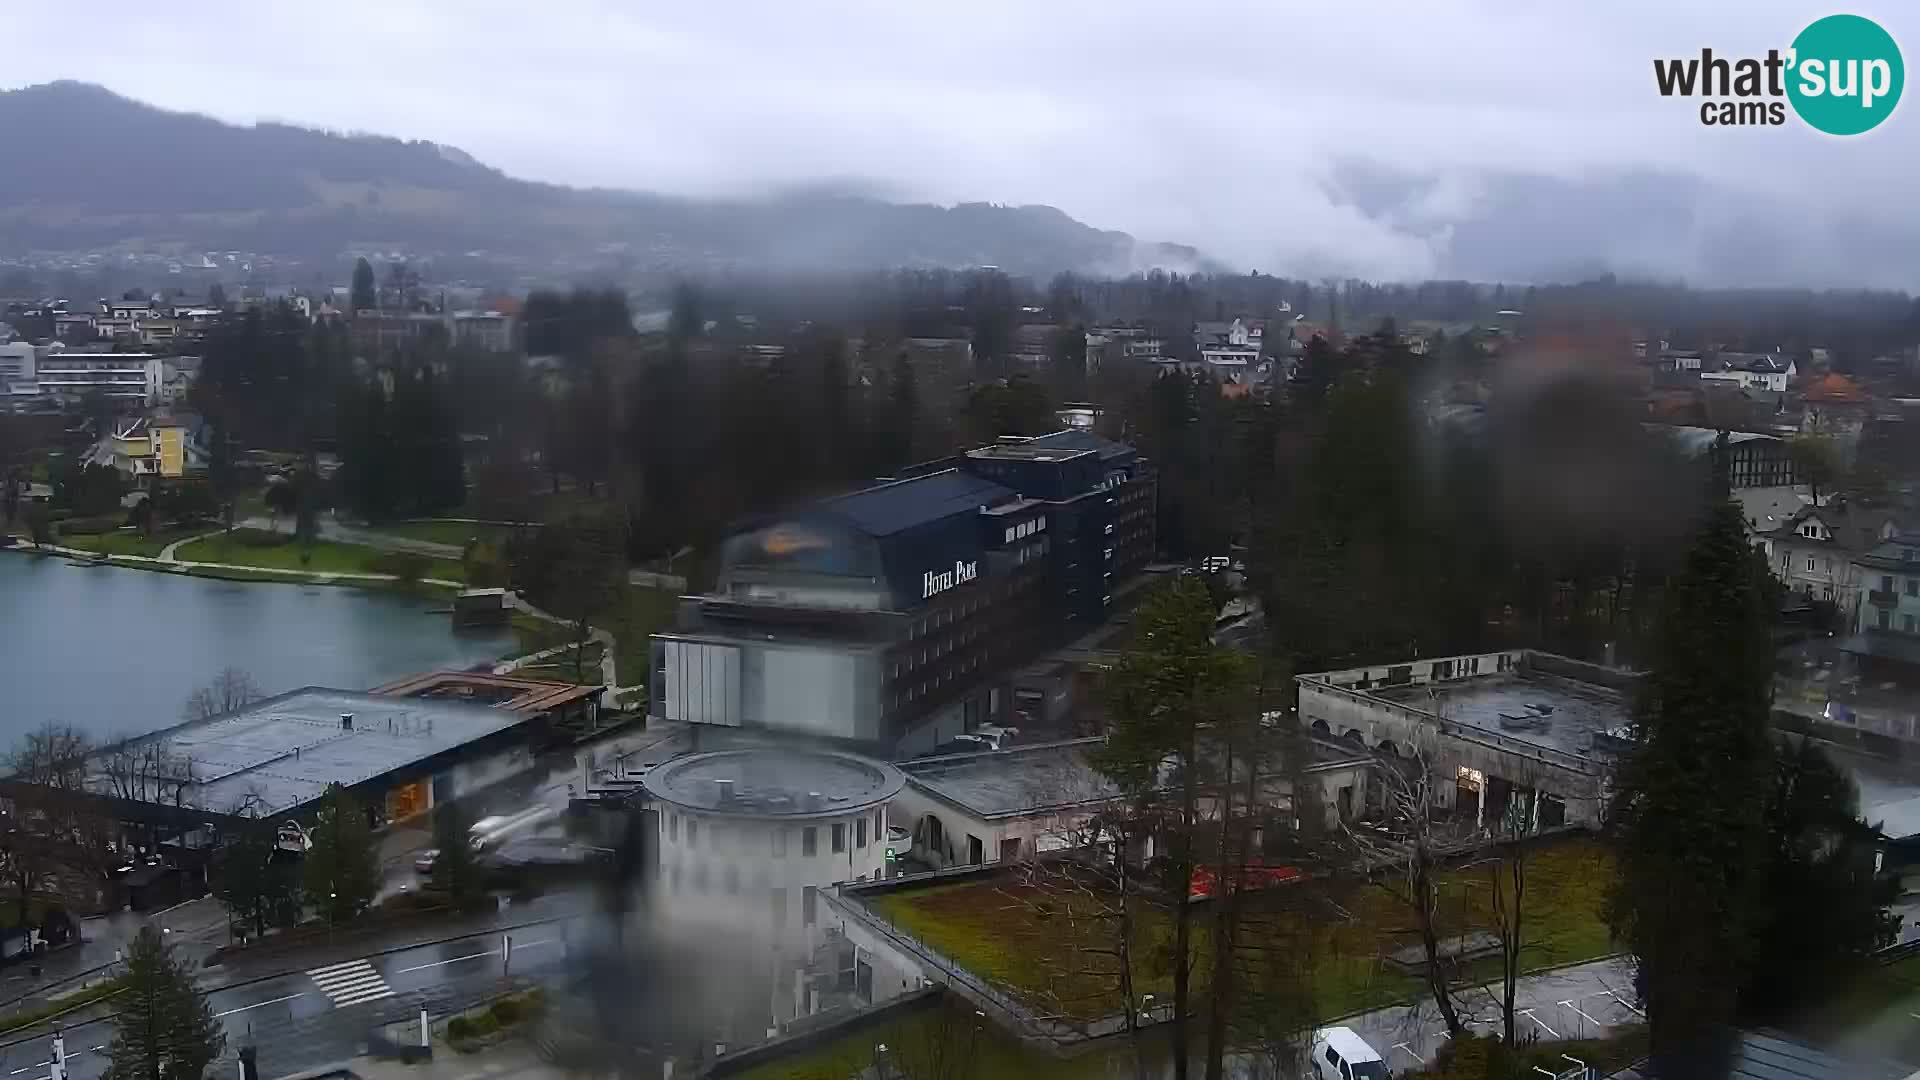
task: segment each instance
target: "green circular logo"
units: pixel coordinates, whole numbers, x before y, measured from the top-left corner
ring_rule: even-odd
[[[1900,51],[1892,37],[1875,22],[1857,15],[1840,14],[1823,17],[1808,26],[1794,39],[1787,93],[1794,109],[1808,125],[1831,135],[1855,135],[1873,129],[1892,113],[1900,98],[1905,78]]]

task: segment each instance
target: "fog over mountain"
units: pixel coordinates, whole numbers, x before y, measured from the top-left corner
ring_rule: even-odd
[[[123,247],[259,251],[327,261],[346,251],[369,248],[431,254],[475,252],[538,261],[596,252],[632,269],[673,271],[738,266],[771,268],[1001,265],[1011,271],[1045,276],[1061,269],[1118,274],[1153,264],[1189,269],[1200,263],[1192,248],[1139,244],[1127,233],[1092,229],[1050,206],[932,205],[887,202],[843,185],[820,184],[755,198],[698,199],[518,181],[453,147],[381,136],[334,134],[271,122],[243,127],[142,105],[93,85],[63,82],[0,93],[0,145],[36,148],[30,165],[0,170],[0,246],[31,251],[105,250]]]
[[[1226,266],[1302,277],[1565,279],[1607,270],[1703,285],[1920,286],[1906,258],[1920,229],[1910,198],[1920,103],[1906,102],[1873,133],[1834,139],[1804,126],[1703,127],[1695,100],[1659,96],[1652,63],[1660,57],[1764,55],[1830,9],[1798,0],[1688,5],[1652,0],[1517,8],[1484,0],[1307,6],[1196,0],[1176,11],[1132,0],[1101,4],[872,4],[859,0],[779,5],[746,0],[659,6],[604,0],[393,4],[338,0],[325,8],[206,0],[188,20],[166,7],[100,0],[87,16],[113,28],[78,47],[15,49],[0,87],[80,79],[155,105],[248,125],[263,121],[427,140],[465,153],[419,148],[387,178],[350,173],[331,187],[246,153],[240,165],[282,175],[259,180],[310,200],[263,223],[340,247],[406,224],[423,243],[580,252],[582,243],[623,245],[637,263],[766,258],[796,263],[997,262],[1025,270],[1179,265],[1186,252],[1139,248],[1130,239],[1179,242]],[[65,42],[75,25],[57,5],[0,4],[0,41]],[[60,143],[8,143],[9,168],[65,188],[74,175]],[[101,138],[88,167],[140,174],[167,167],[160,157],[129,158]],[[1886,4],[1871,12],[1899,42],[1920,41],[1920,14]],[[351,184],[428,178],[427,192],[383,190],[378,208]],[[83,238],[115,235],[91,210],[71,222]],[[297,140],[286,129],[254,129],[277,154]],[[988,213],[979,204],[1058,208]],[[20,203],[6,202],[0,220],[22,221]],[[46,236],[0,232],[5,243]]]

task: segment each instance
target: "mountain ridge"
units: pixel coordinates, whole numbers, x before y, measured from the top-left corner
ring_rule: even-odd
[[[0,245],[40,252],[108,251],[117,249],[242,250],[325,263],[354,250],[395,250],[426,257],[484,252],[509,261],[578,263],[589,253],[631,269],[692,271],[731,266],[834,269],[986,265],[1038,276],[1058,271],[1111,272],[1200,260],[1192,247],[1140,244],[1126,232],[1096,229],[1051,206],[962,203],[950,207],[889,201],[813,187],[761,199],[699,199],[624,189],[578,188],[515,178],[450,145],[370,133],[340,133],[270,121],[240,125],[138,102],[95,84],[64,81],[0,92],[0,143],[15,148],[22,166],[0,171]]]

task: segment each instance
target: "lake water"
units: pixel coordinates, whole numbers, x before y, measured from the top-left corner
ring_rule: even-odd
[[[467,668],[513,652],[512,631],[453,632],[443,601],[348,588],[222,581],[123,568],[74,566],[62,559],[0,552],[0,754],[11,748],[23,733],[53,719],[102,736],[151,730],[176,723],[185,698],[228,666],[246,671],[267,694],[310,685],[361,691],[406,674],[438,668]]]

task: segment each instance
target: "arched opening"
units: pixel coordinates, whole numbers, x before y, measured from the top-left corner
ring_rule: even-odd
[[[1331,734],[1330,728],[1326,721],[1322,720],[1314,720],[1311,725],[1311,729],[1315,735],[1330,736]]]
[[[1384,740],[1375,748],[1379,753],[1386,756],[1392,756],[1397,757],[1399,754],[1398,748],[1394,742],[1390,740]]]
[[[1343,736],[1344,739],[1357,746],[1364,748],[1365,745],[1363,733],[1358,729],[1349,729]]]

